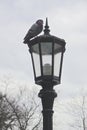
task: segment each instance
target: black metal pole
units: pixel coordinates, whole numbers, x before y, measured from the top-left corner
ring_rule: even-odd
[[[39,96],[40,97],[42,101],[43,111],[42,110],[43,118],[43,130],[53,130],[53,118],[52,120],[53,114],[53,108],[54,98],[58,96],[57,95],[54,89],[53,91],[53,88],[49,87],[44,86],[46,87],[44,88],[40,91]],[[48,89],[45,89],[46,88]]]

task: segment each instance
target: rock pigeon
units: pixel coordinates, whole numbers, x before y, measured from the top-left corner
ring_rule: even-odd
[[[26,35],[24,39],[24,42],[25,44],[29,42],[30,39],[36,36],[42,32],[43,28],[43,21],[44,20],[40,19],[36,21],[37,22],[33,24]]]

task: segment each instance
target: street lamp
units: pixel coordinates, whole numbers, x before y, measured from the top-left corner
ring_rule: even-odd
[[[44,34],[36,37],[30,40],[27,44],[28,45],[32,60],[33,69],[34,73],[35,83],[42,86],[42,90],[40,90],[39,94],[38,94],[42,101],[43,111],[42,110],[43,116],[43,130],[52,130],[53,125],[52,123],[53,105],[54,99],[57,95],[53,87],[54,86],[58,84],[60,84],[61,80],[61,76],[63,60],[63,55],[65,51],[65,44],[66,44],[64,40],[50,34],[50,32],[47,19],[46,17],[46,23],[44,31]]]

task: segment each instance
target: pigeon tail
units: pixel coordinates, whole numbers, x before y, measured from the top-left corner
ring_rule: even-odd
[[[25,44],[29,43],[30,39],[24,39],[23,43]]]

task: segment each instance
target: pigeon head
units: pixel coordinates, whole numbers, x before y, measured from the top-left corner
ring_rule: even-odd
[[[39,25],[43,25],[43,21],[44,20],[40,19],[35,22]]]

